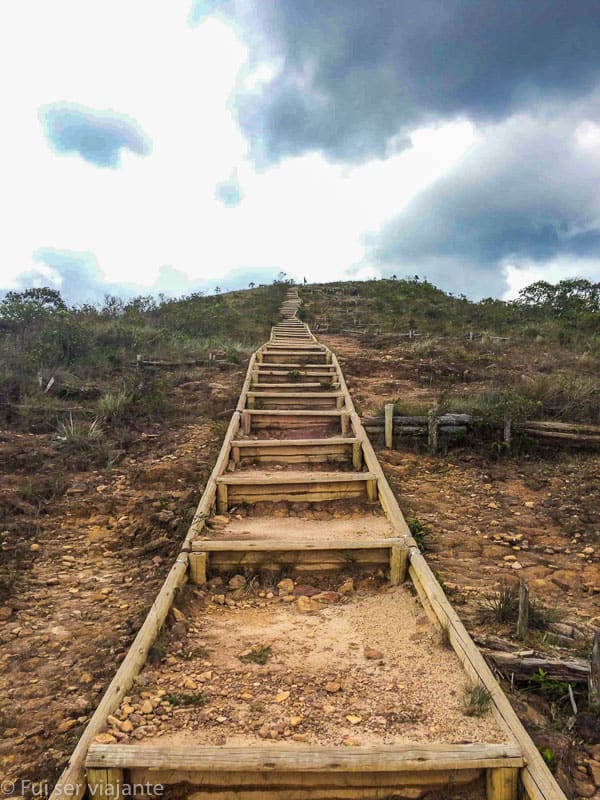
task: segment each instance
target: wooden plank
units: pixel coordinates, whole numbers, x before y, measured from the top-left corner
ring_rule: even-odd
[[[447,785],[463,785],[477,780],[482,774],[482,770],[474,769],[417,771],[413,772],[323,772],[315,771],[302,773],[279,770],[275,773],[250,771],[244,774],[244,788],[240,790],[240,776],[237,772],[190,770],[155,769],[146,767],[134,767],[128,772],[131,784],[163,785],[185,783],[195,786],[207,787],[211,793],[207,797],[221,798],[220,793],[214,793],[216,788],[227,790],[231,786],[236,798],[256,797],[262,800],[262,792],[280,787],[286,793],[280,796],[290,800],[312,800],[316,797],[363,797],[362,794],[337,794],[346,791],[371,789],[383,792],[380,800],[388,800],[393,789],[401,787],[426,787],[437,788]],[[321,792],[336,792],[323,796]],[[279,798],[279,794],[272,796]]]
[[[283,550],[316,551],[336,549],[338,545],[331,542],[313,541],[292,542],[284,539],[276,540],[215,540],[203,539],[194,541],[192,545],[193,552],[205,552],[213,553],[224,551],[274,551]],[[379,538],[369,539],[343,539],[339,541],[339,547],[348,550],[364,550],[384,548],[391,548],[395,546],[402,546],[402,540],[391,538]]]
[[[349,459],[349,454],[344,452],[334,451],[329,452],[325,451],[321,451],[313,453],[302,451],[295,453],[288,453],[277,451],[267,451],[253,455],[245,452],[241,459],[241,463],[247,462],[261,464],[268,466],[276,464],[313,464],[311,463],[347,464]]]
[[[297,370],[301,372],[304,369],[308,369],[311,371],[320,371],[329,373],[333,373],[332,367],[331,363],[325,363],[321,364],[317,363],[312,363],[308,364],[297,362],[291,362],[272,364],[274,363],[265,363],[259,362],[257,366],[261,372],[264,370],[268,371],[274,367],[281,369],[285,368],[289,370]]]
[[[298,472],[289,470],[276,472],[266,471],[253,471],[225,474],[218,477],[217,484],[226,484],[230,486],[261,486],[267,483],[272,486],[279,484],[309,484],[346,483],[365,482],[376,478],[371,472],[358,473],[354,472]]]
[[[307,399],[322,400],[328,398],[336,399],[339,397],[344,397],[344,393],[340,391],[330,392],[307,392],[299,393],[298,398],[290,397],[290,394],[285,392],[259,391],[253,390],[248,393],[248,398],[252,397],[258,399],[274,398],[286,400],[300,399],[304,400]]]
[[[342,417],[345,413],[338,410],[279,410],[265,410],[255,409],[244,412],[254,417],[258,418],[262,416],[285,417],[293,417],[297,416],[302,417]]]
[[[322,771],[329,772],[348,771],[397,772],[414,771],[507,767],[518,767],[524,764],[519,747],[514,744],[415,744],[382,746],[322,747],[299,744],[293,747],[273,745],[223,746],[131,744],[102,745],[94,743],[90,746],[86,761],[88,767],[108,767],[129,768],[146,766],[156,769],[193,769],[233,772],[289,770],[294,771]]]
[[[294,446],[313,446],[346,445],[351,446],[358,442],[356,438],[334,437],[323,438],[267,440],[253,439],[255,440],[241,439],[236,439],[231,442],[231,447],[248,448],[257,447],[271,449],[284,448]]]
[[[379,568],[384,569],[389,563],[389,549],[353,550],[336,549],[328,551],[314,552],[308,551],[246,552],[221,552],[213,555],[210,561],[211,574],[247,567],[257,569],[278,571],[283,566],[299,571],[312,572],[334,571],[338,573],[345,568],[362,569],[371,572]]]
[[[255,504],[261,502],[307,502],[312,503],[338,500],[366,498],[366,488],[364,484],[344,485],[323,485],[313,484],[309,486],[294,485],[290,486],[277,486],[272,491],[266,486],[255,489],[245,486],[234,487],[229,493],[229,502],[231,506],[242,504]]]

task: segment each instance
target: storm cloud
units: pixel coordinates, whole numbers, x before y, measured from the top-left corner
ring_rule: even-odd
[[[317,149],[335,160],[358,160],[384,156],[407,145],[407,135],[417,126],[464,115],[478,122],[496,121],[543,101],[578,96],[590,90],[597,80],[600,61],[600,0],[579,0],[575,3],[540,0],[478,0],[477,4],[456,0],[346,0],[278,0],[277,4],[254,0],[197,4],[205,14],[212,8],[229,13],[250,47],[250,65],[254,69],[262,68],[262,77],[249,89],[239,91],[235,100],[241,126],[251,141],[256,159],[271,161]]]
[[[125,115],[112,111],[98,111],[73,103],[60,102],[41,107],[39,114],[46,137],[57,154],[77,154],[86,161],[100,167],[116,168],[120,166],[122,151],[127,150],[139,156],[147,156],[151,149],[151,142],[136,121]]]
[[[578,106],[562,116],[548,115],[544,118],[519,115],[504,123],[485,129],[481,140],[453,170],[414,198],[407,207],[366,242],[369,258],[386,271],[407,271],[423,275],[444,288],[471,294],[500,295],[506,288],[504,270],[507,264],[544,263],[569,257],[574,260],[600,257],[600,116],[597,102],[590,102],[587,107]]]

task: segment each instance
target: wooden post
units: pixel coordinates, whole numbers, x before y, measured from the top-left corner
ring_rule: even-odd
[[[408,549],[397,544],[393,544],[390,550],[390,583],[393,585],[398,585],[405,581],[408,557]]]
[[[391,403],[385,404],[384,409],[385,419],[384,424],[385,444],[386,448],[391,449],[393,448],[393,424],[394,404]]]
[[[193,583],[200,585],[207,583],[207,574],[208,554],[205,552],[193,552],[189,554],[190,575]]]
[[[510,450],[512,438],[512,419],[507,415],[505,415],[504,419],[503,440],[506,445]]]
[[[122,797],[123,773],[123,769],[107,768],[88,768],[87,773],[87,781],[89,789],[89,796],[97,800],[118,800]]]
[[[487,800],[517,800],[518,794],[518,769],[511,767],[501,767],[499,768],[491,768],[486,770],[486,796]]]
[[[236,465],[240,463],[241,459],[241,452],[240,447],[236,446],[233,446],[231,452],[231,457],[233,461]]]
[[[347,412],[341,413],[341,431],[342,435],[348,435],[350,428],[350,416]]]
[[[254,409],[256,405],[255,398],[256,397],[250,396],[248,397],[247,398],[247,408],[250,409]]]
[[[242,416],[242,430],[245,435],[249,435],[251,432],[251,415],[243,411]]]
[[[353,466],[356,471],[360,471],[362,469],[363,461],[362,443],[359,439],[353,443],[352,448],[352,460]]]
[[[428,413],[428,445],[430,454],[436,454],[438,447],[438,427],[439,423],[438,412],[438,407],[434,406]]]
[[[341,395],[336,398],[336,408],[339,410],[343,409],[345,405],[345,399],[343,395]]]
[[[228,491],[227,484],[223,483],[218,483],[216,488],[217,502],[217,513],[222,514],[227,513],[228,509]]]
[[[529,589],[527,584],[524,580],[520,580],[519,585],[519,608],[517,626],[517,638],[524,639],[528,631],[529,611]]]
[[[377,501],[378,497],[377,479],[369,479],[366,481],[367,495],[369,501]]]
[[[596,629],[594,637],[591,655],[590,673],[589,680],[589,703],[592,708],[600,708],[600,629]]]

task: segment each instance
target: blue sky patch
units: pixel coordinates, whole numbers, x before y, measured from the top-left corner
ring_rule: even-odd
[[[86,161],[99,167],[118,168],[121,163],[122,150],[127,150],[139,156],[147,156],[151,150],[151,141],[135,120],[125,115],[109,110],[94,110],[78,104],[65,102],[58,102],[40,108],[40,117],[47,140],[58,154],[77,154]]]

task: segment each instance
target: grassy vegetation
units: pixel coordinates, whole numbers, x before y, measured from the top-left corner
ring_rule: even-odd
[[[361,282],[348,282],[304,287],[300,293],[306,303],[305,314],[314,326],[321,325],[330,332],[363,330],[366,348],[395,350],[406,366],[412,365],[423,386],[426,381],[436,394],[440,412],[467,412],[490,424],[501,423],[507,416],[517,423],[525,418],[554,420],[600,425],[600,285],[583,280],[566,280],[555,285],[539,282],[523,290],[516,301],[506,302],[489,298],[478,302],[446,294],[428,282],[416,277],[410,281],[389,279]],[[396,415],[426,415],[432,404],[403,398],[396,401]],[[419,334],[411,339],[397,336],[410,330]]]
[[[488,689],[478,682],[466,688],[463,700],[463,707],[465,715],[470,716],[482,716],[489,711],[491,704],[491,695]]]
[[[272,650],[270,646],[266,645],[257,645],[249,651],[244,653],[239,656],[240,660],[246,663],[255,663],[259,665],[265,665],[271,656],[272,654]]]
[[[190,693],[192,694],[184,693],[170,693],[164,696],[164,700],[174,707],[200,706],[207,702],[203,692]]]
[[[353,281],[311,285],[300,290],[309,302],[303,312],[308,322],[327,317],[331,326],[354,327],[366,324],[378,328],[384,333],[416,331],[422,334],[466,335],[471,331],[479,334],[487,332],[492,336],[508,336],[521,335],[532,340],[542,337],[564,344],[578,343],[600,355],[600,285],[583,280],[567,280],[555,285],[539,282],[523,289],[517,301],[508,302],[490,298],[475,303],[463,295],[455,297],[416,276],[412,279],[384,279],[359,282]],[[427,348],[430,344],[426,340],[415,345]]]
[[[240,364],[249,352],[268,338],[271,326],[279,318],[279,308],[287,287],[285,283],[276,282],[271,285],[206,297],[195,294],[176,300],[139,297],[127,302],[108,296],[102,306],[67,307],[58,292],[47,288],[8,293],[0,303],[0,421],[6,424],[21,422],[26,428],[30,417],[54,419],[65,405],[97,399],[98,405],[95,412],[99,419],[112,423],[141,417],[152,418],[164,412],[164,395],[158,380],[140,376],[134,365],[137,355],[175,360],[207,357],[208,351],[218,351],[222,358]]]
[[[519,608],[519,584],[505,582],[500,587],[499,591],[486,599],[481,610],[482,616],[501,624],[515,624],[518,618]],[[528,623],[530,628],[536,630],[545,630],[549,624],[558,618],[558,612],[554,609],[547,609],[534,598],[530,596],[529,601],[529,612]]]
[[[563,281],[555,286],[541,282],[526,288],[516,302],[487,299],[477,302],[448,294],[418,277],[408,280],[383,280],[307,285],[300,289],[305,302],[300,315],[311,323],[326,320],[332,329],[346,330],[358,322],[389,335],[416,329],[423,337],[402,341],[407,356],[420,362],[447,363],[452,367],[444,377],[436,377],[441,411],[466,411],[494,424],[508,415],[515,421],[528,417],[600,424],[600,287],[585,281]],[[28,424],[38,414],[55,421],[67,403],[97,400],[94,414],[103,425],[127,423],[139,418],[154,419],[165,413],[165,395],[158,379],[140,378],[133,365],[137,355],[167,359],[201,358],[215,350],[232,363],[241,363],[252,349],[267,338],[288,285],[278,281],[272,285],[206,297],[195,294],[176,300],[141,297],[125,302],[108,295],[102,307],[68,308],[57,291],[45,288],[7,294],[0,304],[0,422]],[[513,375],[506,381],[506,368],[487,389],[461,397],[456,389],[466,374],[480,374],[510,360],[510,348],[537,350],[542,344],[572,352],[572,370],[543,375]],[[430,405],[397,401],[396,414],[426,414]],[[292,371],[289,378],[300,380],[300,373]]]

